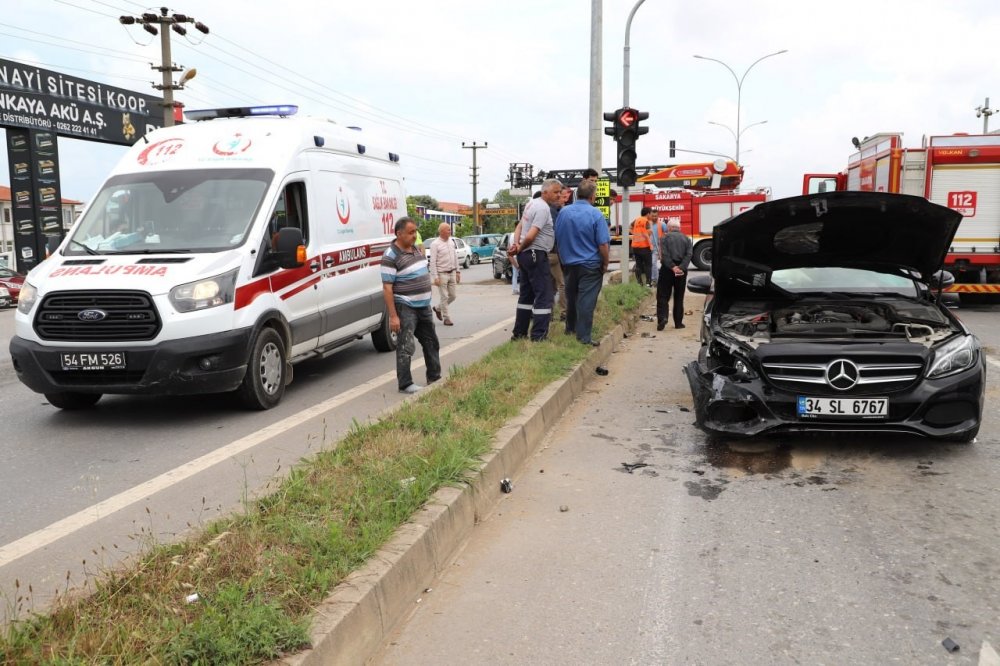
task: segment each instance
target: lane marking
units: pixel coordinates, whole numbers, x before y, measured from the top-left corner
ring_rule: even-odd
[[[131,505],[148,498],[219,463],[227,460],[315,417],[323,414],[387,383],[397,381],[394,369],[335,396],[175,468],[16,540],[0,547],[0,568],[30,553],[82,529]],[[442,356],[459,350],[511,324],[512,320],[506,319],[440,351]],[[425,365],[422,358],[412,364],[415,369]]]

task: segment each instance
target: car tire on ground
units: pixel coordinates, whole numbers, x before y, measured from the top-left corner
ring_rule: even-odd
[[[470,264],[470,260],[469,256],[466,256],[463,261],[462,266],[465,270],[466,269],[468,268]]]
[[[97,393],[59,392],[55,393],[46,393],[45,397],[52,406],[65,410],[79,410],[93,407],[101,398],[103,394]]]
[[[481,262],[480,258],[478,254],[473,254],[471,258],[472,264],[477,265]]]
[[[692,261],[700,270],[711,270],[712,258],[712,245],[710,241],[703,241],[694,246]]]
[[[396,349],[398,342],[398,332],[392,332],[390,329],[388,312],[384,311],[381,323],[379,328],[372,332],[372,341],[376,350],[380,352],[390,352]]]
[[[497,264],[498,263],[494,262],[492,264],[493,269],[493,273],[494,279],[500,279],[503,277],[502,270]]]
[[[280,402],[286,387],[286,373],[287,361],[284,340],[273,328],[264,327],[257,335],[253,343],[244,379],[237,391],[238,396],[243,405],[253,410],[264,410],[272,408]]]
[[[977,437],[979,430],[979,425],[976,425],[975,427],[968,431],[950,439],[956,443],[967,444],[972,443]]]
[[[504,271],[504,276],[503,274],[504,280],[508,283],[512,283],[513,277],[513,272],[512,267],[508,266]]]

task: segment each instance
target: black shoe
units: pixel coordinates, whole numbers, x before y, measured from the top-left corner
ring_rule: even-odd
[[[676,324],[675,327],[677,329],[681,329],[685,328],[685,325],[682,323],[678,324]]]
[[[667,323],[663,322],[658,322],[657,325],[656,330],[659,331],[663,331]]]

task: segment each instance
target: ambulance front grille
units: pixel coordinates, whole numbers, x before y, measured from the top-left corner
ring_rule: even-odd
[[[96,291],[54,292],[43,299],[35,316],[34,328],[39,337],[47,341],[92,342],[144,341],[154,339],[161,329],[161,321],[151,296],[143,291]]]

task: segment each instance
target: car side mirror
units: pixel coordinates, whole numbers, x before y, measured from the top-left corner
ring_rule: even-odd
[[[712,277],[709,275],[697,275],[689,278],[687,285],[689,291],[696,293],[709,295],[713,293],[712,286]]]
[[[305,263],[306,257],[303,235],[301,229],[294,227],[286,227],[279,230],[275,237],[273,248],[273,252],[279,267],[287,269],[300,267]]]
[[[947,288],[955,283],[955,278],[949,271],[939,270],[932,277],[930,281],[930,286],[932,289]]]

